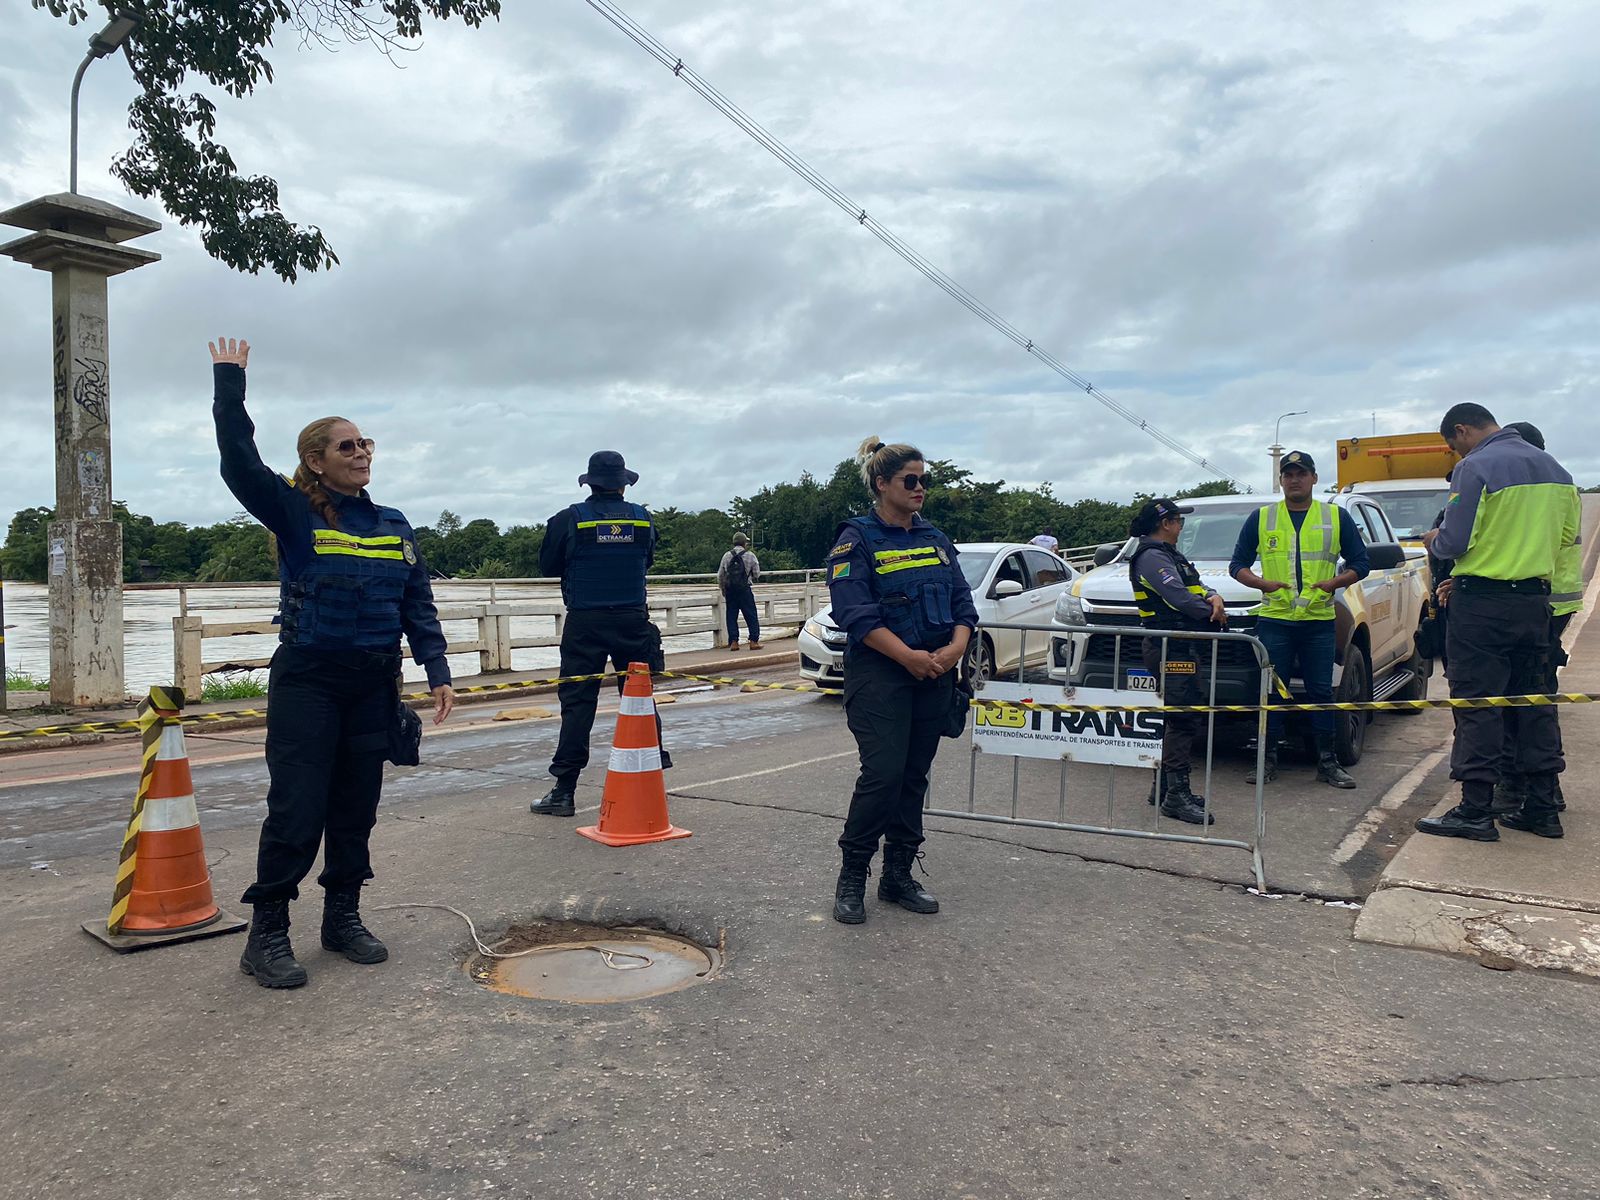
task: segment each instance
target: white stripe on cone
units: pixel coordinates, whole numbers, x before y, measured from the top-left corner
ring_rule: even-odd
[[[638,697],[623,695],[620,700],[619,714],[627,716],[653,716],[655,712],[655,705],[652,697]]]
[[[194,827],[199,824],[195,796],[189,795],[167,798],[146,798],[140,827],[142,832],[153,832],[179,830]]]
[[[662,770],[660,750],[656,747],[630,749],[612,748],[608,770],[623,773],[641,773]]]
[[[182,726],[168,726],[163,728],[158,746],[157,761],[170,761],[187,758]]]

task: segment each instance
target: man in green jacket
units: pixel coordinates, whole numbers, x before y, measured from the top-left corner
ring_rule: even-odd
[[[1443,523],[1423,537],[1426,547],[1437,556],[1455,560],[1449,604],[1447,677],[1453,699],[1541,693],[1545,687],[1549,654],[1551,581],[1564,551],[1578,542],[1580,499],[1569,473],[1549,455],[1509,429],[1502,429],[1482,405],[1461,402],[1446,412],[1439,431],[1462,460],[1455,466]],[[1499,840],[1491,807],[1504,743],[1504,708],[1457,708],[1450,776],[1462,783],[1462,801],[1443,816],[1418,820],[1421,833],[1483,841]],[[1521,809],[1500,818],[1506,827],[1557,839],[1563,832],[1555,807],[1555,784],[1563,766],[1555,708],[1540,705],[1519,712],[1516,769],[1528,782]]]

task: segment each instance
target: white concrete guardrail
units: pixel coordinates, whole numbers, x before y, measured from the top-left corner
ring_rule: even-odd
[[[441,603],[438,615],[448,637],[448,654],[477,653],[481,674],[511,671],[513,650],[559,646],[566,617],[557,579],[451,580],[452,585],[482,586],[488,592],[484,603]],[[206,660],[206,641],[244,636],[273,636],[279,631],[269,618],[244,621],[217,620],[189,607],[188,591],[205,591],[210,585],[184,584],[180,585],[128,585],[132,587],[177,589],[180,593],[180,615],[173,618],[174,680],[189,695],[200,696],[204,676],[223,669],[251,669],[267,667],[270,658]],[[717,647],[726,646],[726,603],[712,575],[650,576],[649,608],[664,637],[710,632]],[[764,573],[754,594],[763,626],[798,626],[829,602],[821,571]],[[450,639],[451,626],[473,621],[476,635],[466,640]],[[236,583],[216,586],[236,590],[249,587],[276,592],[277,584],[246,585]],[[515,592],[548,588],[548,594],[518,599]],[[778,577],[800,577],[797,582],[767,583]]]

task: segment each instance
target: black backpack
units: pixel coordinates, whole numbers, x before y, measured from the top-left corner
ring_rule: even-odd
[[[730,589],[744,587],[749,585],[749,575],[745,560],[746,550],[733,550],[726,574],[725,588]]]

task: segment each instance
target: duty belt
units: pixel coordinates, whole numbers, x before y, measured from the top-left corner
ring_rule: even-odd
[[[1506,580],[1467,575],[1452,576],[1465,593],[1503,593],[1549,595],[1551,591],[1550,580],[1543,578],[1531,578],[1515,580]]]

